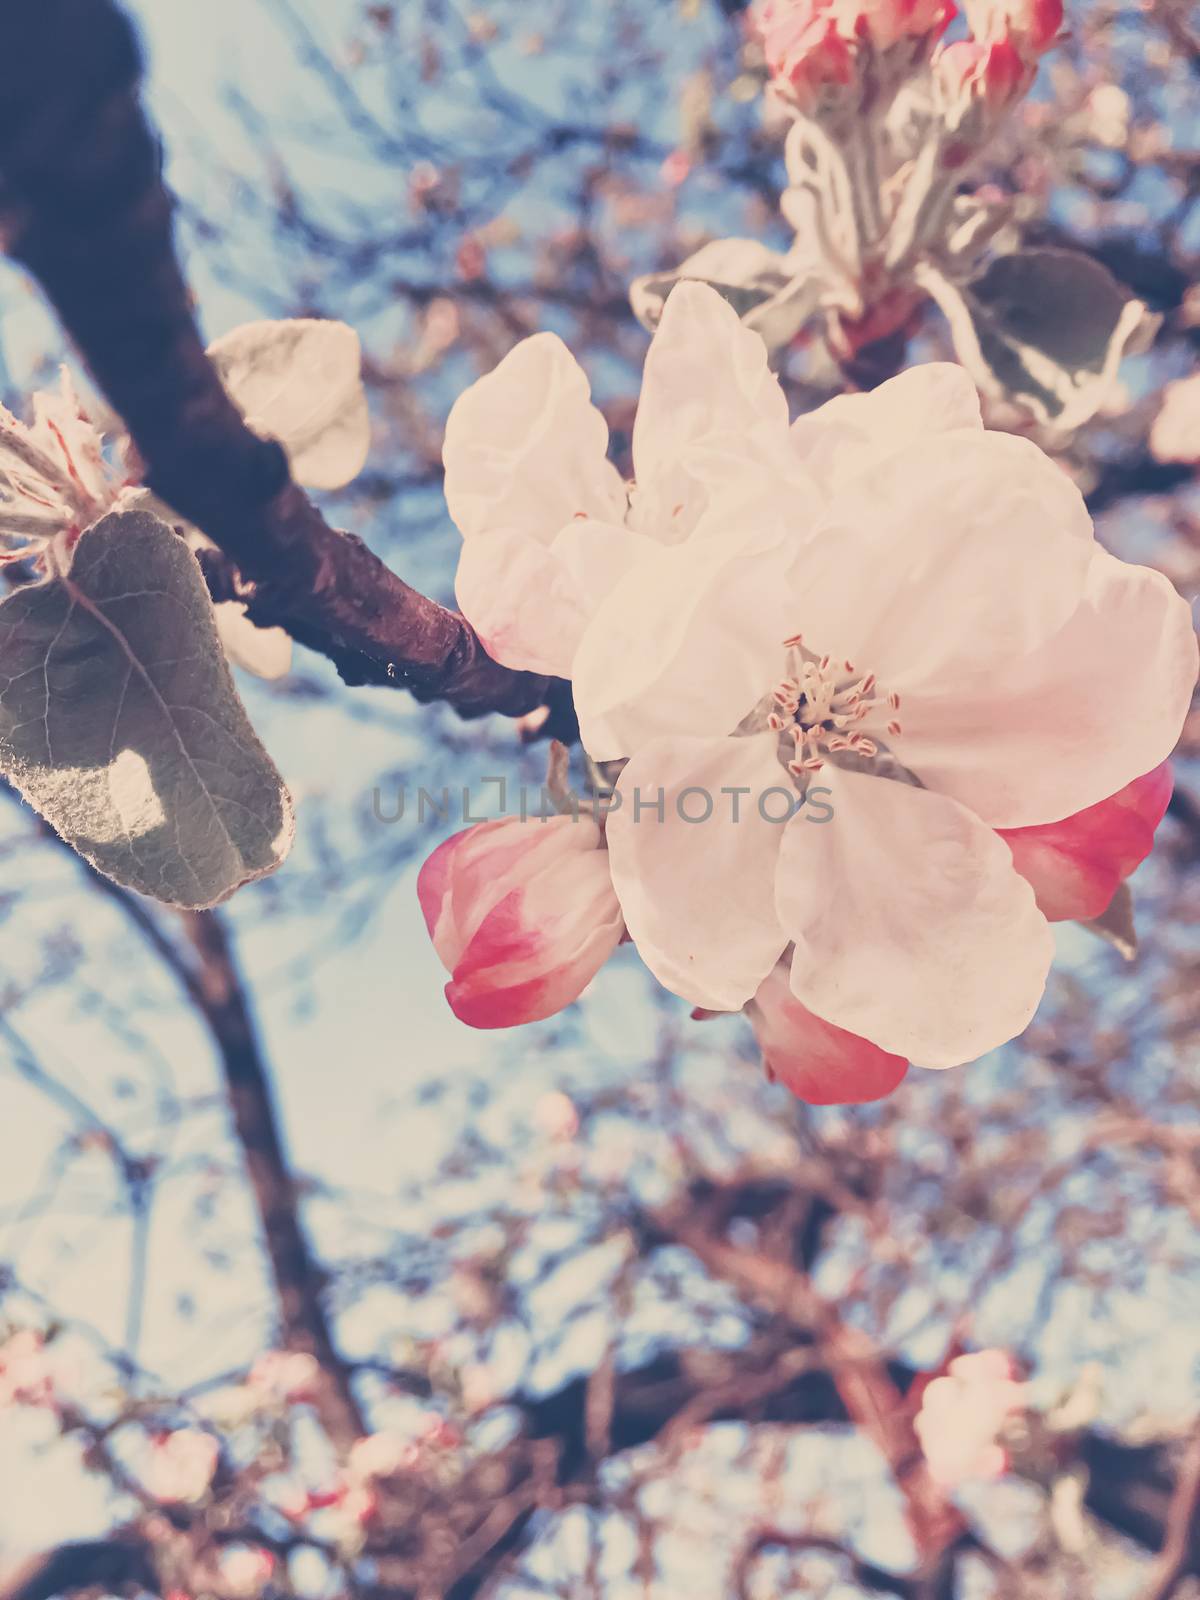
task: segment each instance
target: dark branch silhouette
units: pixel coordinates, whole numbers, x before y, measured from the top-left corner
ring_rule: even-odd
[[[464,715],[527,713],[564,694],[562,685],[502,667],[489,657],[466,620],[408,587],[356,537],[333,529],[292,479],[282,447],[249,431],[226,394],[204,349],[173,243],[173,202],[161,179],[161,152],[137,100],[142,62],[131,25],[110,0],[46,0],[36,6],[4,7],[7,88],[0,114],[0,169],[5,247],[39,282],[100,386],[128,427],[154,491],[225,551],[249,587],[256,617],[286,626],[296,639],[333,659],[346,682],[404,686],[422,700],[445,700]]]

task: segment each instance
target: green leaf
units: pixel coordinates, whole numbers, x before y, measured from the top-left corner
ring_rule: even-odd
[[[294,829],[290,796],[244,713],[219,642],[211,603],[198,566],[182,539],[145,511],[110,514],[81,536],[68,574],[18,591],[0,605],[0,770],[78,853],[115,881],[170,904],[190,908],[212,907],[244,883],[274,870],[288,854]]]
[[[657,327],[669,292],[681,281],[700,281],[708,284],[732,305],[743,322],[761,335],[769,350],[788,343],[806,323],[818,304],[822,285],[809,274],[797,275],[790,258],[751,239],[730,238],[711,242],[682,263],[676,271],[643,276],[632,283],[629,297],[636,317],[651,332]]]
[[[1127,961],[1131,961],[1137,956],[1138,942],[1135,927],[1132,896],[1128,884],[1123,881],[1118,887],[1109,905],[1100,917],[1080,924],[1117,949]]]
[[[975,277],[957,287],[935,273],[924,274],[923,282],[949,320],[958,357],[985,391],[1020,403],[1039,421],[1062,433],[1076,429],[1097,412],[1113,386],[1121,357],[1148,343],[1158,322],[1101,264],[1077,252],[1047,248],[1020,251],[997,257]]]

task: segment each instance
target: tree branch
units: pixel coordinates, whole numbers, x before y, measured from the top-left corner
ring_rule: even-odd
[[[161,152],[137,100],[142,66],[132,27],[111,0],[39,0],[35,6],[0,0],[5,42],[5,92],[0,104],[0,172],[4,246],[35,275],[98,383],[124,421],[146,466],[148,485],[181,515],[204,530],[256,588],[255,609],[334,661],[346,682],[403,685],[423,700],[444,699],[464,715],[525,714],[564,694],[556,681],[502,667],[490,658],[466,620],[408,587],[357,538],[334,530],[292,480],[282,446],[251,433],[226,394],[204,349],[173,243],[173,202],[161,179]]]
[[[336,1448],[344,1453],[367,1431],[351,1386],[349,1366],[339,1356],[322,1298],[324,1278],[306,1237],[276,1114],[269,1075],[244,984],[222,920],[216,912],[178,913],[196,960],[191,961],[165,931],[161,919],[140,899],[71,853],[96,890],[115,903],[183,988],[206,1028],[221,1064],[235,1129],[257,1209],[278,1298],[283,1345],[289,1350],[313,1355],[322,1370],[315,1405],[320,1421]],[[46,835],[69,850],[49,829]]]
[[[0,1600],[52,1600],[56,1596],[88,1588],[111,1591],[130,1586],[154,1594],[162,1592],[148,1544],[143,1541],[114,1536],[106,1539],[68,1543],[31,1557],[15,1572],[0,1583]]]
[[[247,998],[223,922],[215,912],[181,913],[187,936],[198,958],[193,993],[220,1057],[237,1135],[260,1217],[279,1302],[284,1346],[313,1355],[322,1371],[316,1407],[323,1426],[335,1446],[344,1454],[367,1431],[350,1383],[348,1371],[337,1352],[322,1300],[323,1275],[313,1256],[299,1216],[295,1186],[285,1156],[267,1072]]]

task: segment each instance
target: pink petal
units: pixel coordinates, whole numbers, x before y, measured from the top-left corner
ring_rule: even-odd
[[[1164,762],[1114,795],[1058,822],[999,831],[1009,846],[1017,870],[1032,884],[1039,909],[1050,921],[1097,918],[1106,910],[1119,884],[1127,878],[1152,850],[1155,831],[1166,811],[1174,783],[1169,762]]]
[[[817,1017],[792,994],[786,966],[773,968],[746,1009],[770,1074],[805,1102],[819,1105],[865,1103],[884,1098],[896,1088],[909,1070],[906,1059],[886,1052],[864,1039]]]

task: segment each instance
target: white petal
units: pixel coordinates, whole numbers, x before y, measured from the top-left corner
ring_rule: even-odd
[[[588,620],[620,578],[648,545],[646,540],[621,526],[586,519],[570,521],[548,547],[517,527],[496,529],[483,538],[467,539],[462,546],[456,580],[457,603],[494,659],[511,668],[570,678],[576,649]]]
[[[233,664],[265,680],[275,680],[286,676],[291,669],[292,655],[292,639],[286,631],[277,627],[261,627],[250,621],[245,604],[235,601],[216,603],[213,613],[220,639],[226,655]]]
[[[936,362],[909,368],[868,393],[837,396],[814,411],[797,418],[790,431],[794,449],[830,494],[873,472],[881,456],[909,449],[924,439],[959,429],[982,430],[978,390],[964,368],[954,363]]]
[[[765,820],[758,802],[766,790],[785,786],[786,778],[776,759],[774,736],[728,739],[663,738],[649,745],[624,768],[618,784],[621,806],[608,817],[607,834],[613,880],[629,932],[647,966],[668,989],[697,1005],[716,1010],[735,1010],[753,995],[788,942],[775,911],[773,888],[776,861],[786,825]],[[785,796],[773,796],[764,803],[767,815],[786,816]],[[712,813],[706,820],[684,821],[683,816],[705,817],[706,797],[711,797]],[[726,791],[735,788],[749,791],[736,797]],[[656,808],[662,792],[662,821]]]
[[[862,773],[828,769],[819,776],[831,789],[832,818],[826,823],[811,823],[803,812],[787,826],[779,861],[777,900],[780,921],[796,947],[792,971],[792,991],[815,1014],[921,1066],[942,1068],[970,1061],[1019,1034],[1032,1018],[1041,997],[1054,948],[1048,925],[1036,908],[1031,888],[1014,870],[1010,853],[1001,838],[955,801],[909,785]]]
[[[579,514],[622,523],[626,507],[625,489],[614,467],[606,459],[609,430],[600,412],[591,404],[588,380],[559,337],[543,332],[519,343],[493,370],[460,395],[447,420],[443,451],[446,497],[451,516],[465,540],[499,528],[516,528],[531,538],[549,544],[559,529]]]
[[[1168,757],[1179,737],[1197,677],[1197,647],[1190,608],[1160,573],[1117,560],[1097,545],[1092,556],[1084,602],[1060,633],[1035,652],[990,676],[911,694],[903,700],[897,754],[928,786],[956,797],[993,826],[1012,828],[1057,821],[1112,795]]]
[[[734,310],[716,291],[701,283],[681,282],[671,291],[647,356],[633,440],[636,487],[631,518],[639,529],[664,542],[686,538],[709,504],[710,486],[754,461],[778,454],[781,464],[787,463],[787,402],[769,365],[763,338],[743,325]]]
[[[366,462],[370,441],[370,420],[361,374],[361,350],[357,333],[342,322],[312,319],[254,321],[234,329],[214,342],[208,350],[233,401],[254,431],[277,439],[286,449],[296,481],[312,488],[336,489],[354,480]]]
[[[1056,633],[1080,605],[1094,543],[1091,522],[1078,489],[1034,444],[1013,435],[957,430],[928,440],[877,465],[868,487],[847,489],[834,503],[827,526],[800,551],[791,581],[805,608],[797,629],[816,650],[848,658],[898,692],[967,675],[997,674]]]
[[[620,580],[596,612],[580,644],[573,671],[575,701],[584,745],[597,761],[628,756],[649,740],[674,732],[705,736],[728,735],[778,681],[784,665],[783,639],[795,630],[783,577],[787,537],[779,521],[752,505],[744,514],[755,531],[747,545],[744,519],[729,512],[727,537],[720,537],[726,514],[713,511],[685,546],[656,546]]]

